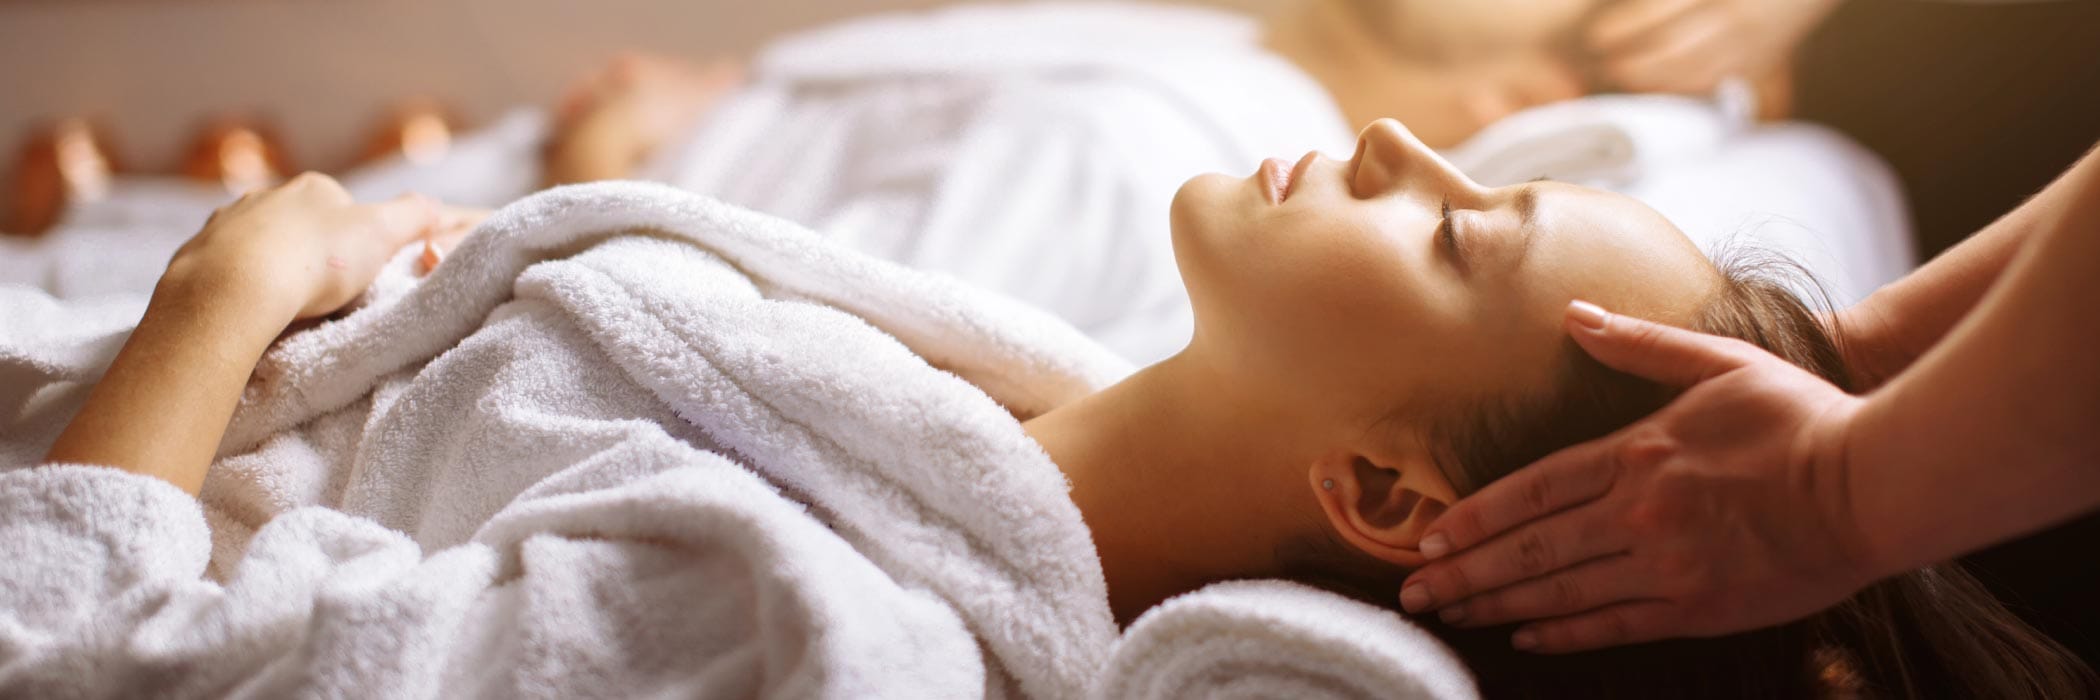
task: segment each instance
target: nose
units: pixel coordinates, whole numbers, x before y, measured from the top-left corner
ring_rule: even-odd
[[[1475,192],[1479,187],[1395,120],[1387,118],[1374,121],[1360,133],[1354,175],[1351,181],[1352,193],[1359,198],[1373,198],[1396,193],[1411,192],[1439,198]]]

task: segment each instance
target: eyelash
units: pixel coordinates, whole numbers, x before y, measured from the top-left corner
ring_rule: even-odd
[[[1439,242],[1450,252],[1456,252],[1456,245],[1455,232],[1453,228],[1451,214],[1452,209],[1448,199],[1443,199],[1441,206],[1442,219],[1438,229]]]

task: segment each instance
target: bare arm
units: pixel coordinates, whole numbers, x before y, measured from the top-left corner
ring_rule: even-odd
[[[1973,311],[1941,317],[1953,330],[1890,383],[1865,397],[1851,395],[1743,341],[1712,337],[1574,305],[1569,332],[1600,363],[1687,390],[1662,411],[1610,436],[1563,450],[1461,499],[1431,525],[1420,546],[1434,561],[1408,578],[1401,599],[1409,611],[1439,610],[1447,621],[1468,626],[1530,620],[1512,639],[1519,648],[1571,651],[1677,636],[1713,636],[1790,621],[1826,608],[1878,579],[2030,532],[2100,507],[2100,306],[2100,154],[2090,154],[2020,212],[1969,258],[1956,258],[1950,285],[1926,285],[1905,303],[1932,304],[1936,293]],[[1994,254],[2010,257],[2010,264],[1980,264]],[[1968,288],[1969,300],[1946,290]]]
[[[144,318],[46,457],[45,461],[105,465],[164,479],[194,495],[199,490],[252,368],[274,338],[293,320],[329,314],[359,294],[390,255],[431,228],[436,210],[426,199],[407,197],[380,205],[358,206],[330,179],[309,174],[273,190],[252,194],[218,212],[176,256],[154,293]]]
[[[291,320],[290,311],[276,312],[241,280],[170,280],[158,286],[146,314],[83,407],[50,450],[46,461],[107,465],[164,479],[193,494],[198,491],[249,374],[266,347]]]
[[[1882,568],[1920,565],[2039,529],[2100,506],[2100,359],[2100,210],[2100,151],[2088,155],[2030,204],[2006,219],[2022,225],[2006,238],[2023,235],[2030,239],[1967,317],[1954,324],[1945,339],[1870,399],[1856,419],[1846,442],[1854,515],[1875,551],[1892,559]]]
[[[2071,176],[2058,179],[2033,198],[1911,274],[1879,290],[1841,314],[1837,319],[1846,343],[1847,363],[1865,384],[1860,389],[1870,389],[1898,375],[1943,338],[1970,313],[2039,229],[2053,224],[2080,194]]]

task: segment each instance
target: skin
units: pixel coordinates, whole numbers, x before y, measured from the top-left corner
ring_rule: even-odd
[[[1576,34],[1596,0],[1472,0],[1464,3],[1394,2],[1387,0],[1311,0],[1289,4],[1268,18],[1266,44],[1325,85],[1351,124],[1363,125],[1388,116],[1406,123],[1425,143],[1440,148],[1454,146],[1492,122],[1525,108],[1580,96],[1588,90],[1575,57]],[[625,178],[654,151],[671,141],[718,100],[741,85],[742,67],[724,59],[693,67],[671,58],[631,54],[621,56],[569,89],[555,107],[556,134],[544,157],[548,185]],[[1366,27],[1366,6],[1384,25]]]
[[[1578,293],[1665,320],[1682,320],[1717,278],[1693,245],[1654,212],[1619,196],[1550,183],[1489,190],[1466,179],[1393,121],[1368,127],[1349,162],[1314,157],[1280,203],[1268,189],[1270,169],[1246,179],[1211,174],[1188,182],[1173,205],[1176,249],[1196,311],[1197,333],[1187,350],[1118,384],[1035,418],[1024,426],[1071,478],[1074,498],[1096,536],[1116,613],[1125,621],[1167,597],[1217,580],[1270,573],[1277,545],[1307,535],[1331,535],[1397,566],[1421,566],[1420,536],[1455,495],[1405,406],[1433,406],[1436,399],[1532,391],[1552,376],[1566,349],[1557,327],[1561,306]],[[177,255],[140,325],[47,458],[53,462],[103,464],[165,479],[194,494],[200,486],[245,380],[268,343],[296,320],[328,314],[353,298],[394,251],[449,228],[437,206],[418,198],[361,206],[325,177],[308,175],[225,208]],[[1435,235],[1448,199],[1462,257]],[[1521,226],[1517,201],[1536,195],[1534,226]]]
[[[1363,126],[1379,118],[1397,118],[1432,148],[1452,148],[1496,121],[1519,111],[1604,90],[1707,93],[1728,76],[1748,77],[1757,91],[1762,118],[1782,119],[1791,107],[1791,78],[1785,60],[1795,44],[1826,14],[1836,0],[1659,0],[1616,2],[1593,0],[1469,0],[1461,3],[1408,0],[1305,0],[1282,4],[1266,18],[1264,44],[1324,85],[1349,123]],[[691,67],[666,57],[624,55],[570,89],[556,108],[557,133],[545,157],[549,185],[622,178],[742,81],[740,66],[725,60]]]
[[[1598,57],[1600,70],[1622,89],[1641,92],[1707,93],[1731,76],[1755,78],[1783,72],[1800,42],[1839,5],[1838,0],[1626,0],[1605,5],[1587,31],[1587,42]]]
[[[653,153],[670,143],[715,103],[743,83],[743,66],[737,62],[721,60],[693,67],[672,59],[626,53],[570,88],[557,104],[555,134],[544,155],[545,184],[554,185],[626,178]]]
[[[411,195],[377,205],[359,205],[332,179],[310,172],[277,187],[254,192],[215,212],[198,234],[177,251],[154,292],[144,317],[84,404],[45,457],[48,462],[102,464],[163,479],[194,495],[200,487],[248,376],[268,345],[293,322],[328,315],[361,294],[390,255],[440,226],[440,208],[430,199]]]
[[[1533,620],[1514,633],[1513,645],[1548,652],[1574,651],[1679,636],[1712,636],[1786,622],[1822,610],[1875,580],[2048,527],[2100,507],[2100,370],[2089,351],[2100,339],[2100,316],[2089,301],[2100,297],[2100,155],[2090,153],[2041,194],[1917,273],[1869,298],[1845,316],[1878,319],[1863,356],[1894,376],[1865,397],[1848,394],[1753,347],[1588,309],[1571,310],[1570,331],[1602,363],[1690,389],[1663,411],[1608,437],[1555,454],[1453,507],[1422,541],[1440,559],[1409,577],[1401,599],[1410,610],[1452,609],[1469,624]]]
[[[1398,567],[1422,566],[1419,537],[1456,494],[1437,466],[1422,417],[1457,399],[1519,395],[1547,387],[1566,356],[1559,317],[1571,297],[1603,298],[1648,317],[1682,323],[1718,283],[1718,275],[1691,243],[1657,214],[1628,198],[1554,183],[1483,189],[1449,166],[1397,123],[1386,119],[1366,128],[1350,161],[1314,157],[1280,204],[1266,191],[1267,170],[1245,179],[1211,174],[1188,181],[1173,202],[1174,246],[1196,315],[1196,333],[1186,350],[1116,385],[1032,420],[1025,427],[1072,480],[1074,498],[1095,534],[1116,614],[1126,621],[1164,598],[1220,579],[1272,574],[1276,547],[1295,538],[1328,534]],[[1451,204],[1462,257],[1440,244],[1437,232],[1444,200]],[[1521,226],[1518,202],[1527,191],[1537,196],[1534,226]]]
[[[1573,38],[1595,0],[1470,0],[1466,2],[1395,2],[1384,0],[1308,0],[1284,5],[1268,19],[1267,45],[1326,86],[1350,124],[1362,125],[1389,116],[1407,124],[1420,140],[1437,149],[1455,146],[1489,124],[1522,109],[1581,96],[1589,91]]]

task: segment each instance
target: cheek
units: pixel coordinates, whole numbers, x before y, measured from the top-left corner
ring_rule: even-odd
[[[1463,300],[1452,297],[1425,262],[1374,231],[1361,231],[1352,221],[1278,221],[1266,246],[1243,257],[1233,272],[1230,315],[1249,345],[1264,346],[1281,357],[1342,368],[1362,369],[1367,364],[1390,362],[1391,342],[1460,312],[1448,307]]]

